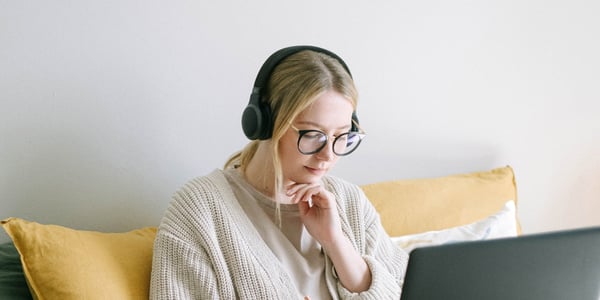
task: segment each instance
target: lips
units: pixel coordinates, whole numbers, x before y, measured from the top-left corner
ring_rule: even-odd
[[[323,168],[313,168],[306,166],[304,167],[311,173],[315,175],[322,175],[326,173],[327,171],[327,169]]]

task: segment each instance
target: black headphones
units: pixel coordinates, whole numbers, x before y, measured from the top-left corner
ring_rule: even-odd
[[[242,115],[242,127],[245,135],[251,140],[263,140],[270,139],[272,135],[274,119],[271,110],[270,105],[263,100],[262,90],[266,88],[272,72],[278,64],[286,58],[300,51],[309,50],[325,54],[336,59],[341,64],[351,77],[351,73],[345,62],[337,55],[325,49],[314,46],[305,46],[304,45],[287,47],[279,50],[272,54],[265,62],[260,69],[255,81],[249,102]],[[358,119],[354,111],[352,117],[351,131],[358,131]]]

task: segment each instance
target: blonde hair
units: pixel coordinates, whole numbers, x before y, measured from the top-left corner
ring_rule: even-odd
[[[358,94],[352,78],[338,60],[325,54],[309,50],[305,50],[294,54],[283,60],[273,71],[269,80],[267,91],[262,101],[266,102],[270,105],[274,120],[272,138],[273,162],[275,195],[279,195],[283,187],[283,172],[279,155],[279,141],[299,114],[314,102],[321,94],[332,90],[338,92],[351,102],[356,109]],[[244,172],[246,167],[256,152],[260,141],[254,140],[249,143],[240,151],[232,155],[225,164],[225,168],[238,167]]]

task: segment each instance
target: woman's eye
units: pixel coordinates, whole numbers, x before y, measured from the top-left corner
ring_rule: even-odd
[[[322,134],[317,132],[307,132],[304,136],[305,138],[314,139],[318,139],[323,136],[322,135]]]

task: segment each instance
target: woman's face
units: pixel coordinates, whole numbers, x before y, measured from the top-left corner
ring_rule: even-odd
[[[319,181],[335,164],[340,157],[333,153],[332,144],[335,137],[350,130],[353,107],[351,102],[339,93],[334,91],[328,91],[319,96],[314,103],[299,114],[292,124],[297,129],[291,128],[281,137],[279,148],[284,179],[284,185],[296,183],[309,183]],[[299,134],[297,130],[319,130],[327,134],[328,138],[327,145],[318,152],[310,155],[305,155],[299,152],[297,145],[298,143]]]

